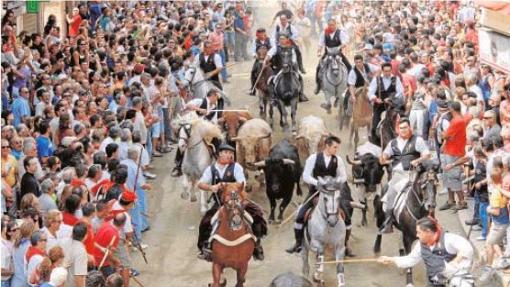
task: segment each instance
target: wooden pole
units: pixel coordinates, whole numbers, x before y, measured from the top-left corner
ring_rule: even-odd
[[[373,262],[377,262],[378,259],[376,258],[366,258],[362,259],[353,259],[337,260],[333,261],[317,262],[316,265],[325,264],[333,264],[344,263],[342,264],[349,263],[354,263]]]

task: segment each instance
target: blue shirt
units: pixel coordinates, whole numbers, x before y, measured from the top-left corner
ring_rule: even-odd
[[[36,139],[37,150],[39,159],[43,158],[44,157],[48,157],[52,156],[54,152],[54,148],[52,143],[48,137],[40,135]]]
[[[135,180],[136,175],[138,166],[134,161],[130,159],[127,159],[122,161],[119,163],[126,165],[127,167],[128,172],[128,176],[126,181],[126,185],[130,190],[134,190]],[[140,167],[140,169],[137,180],[136,185],[137,189],[140,189],[142,185],[146,183],[145,177],[143,174],[143,172]]]
[[[20,124],[22,123],[23,116],[24,117],[29,117],[31,113],[29,104],[27,99],[24,98],[20,96],[15,99],[12,105],[12,112],[14,117],[13,124],[15,127]]]
[[[234,20],[234,28],[236,28],[240,29],[244,31],[245,27],[244,26],[244,22],[242,16],[241,18],[239,14],[236,14],[236,16]]]

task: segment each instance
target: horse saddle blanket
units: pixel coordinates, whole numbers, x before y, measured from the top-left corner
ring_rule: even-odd
[[[216,240],[222,244],[229,247],[236,246],[250,239],[256,242],[257,240],[256,236],[253,233],[250,228],[250,232],[239,237],[234,240],[228,240],[223,237],[217,233],[217,229],[220,223],[218,218],[220,209],[214,214],[211,220],[211,224],[213,227],[210,238],[208,240],[210,243],[215,240]],[[251,226],[253,222],[253,218],[251,216],[248,212],[244,211],[243,217],[246,222]]]

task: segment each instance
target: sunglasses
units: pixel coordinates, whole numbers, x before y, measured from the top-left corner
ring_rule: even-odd
[[[8,146],[2,146],[2,148],[10,148],[10,146],[6,145]]]

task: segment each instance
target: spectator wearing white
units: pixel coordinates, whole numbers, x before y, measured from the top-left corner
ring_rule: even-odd
[[[61,267],[57,267],[52,270],[50,277],[50,281],[41,285],[40,287],[62,287],[66,286],[66,279],[68,275],[68,271],[65,268]]]
[[[467,90],[472,92],[477,95],[476,96],[477,104],[480,108],[481,111],[484,111],[485,104],[482,90],[481,89],[477,84],[477,75],[473,73],[468,73],[470,74],[465,75],[465,81],[467,89]]]
[[[101,165],[97,164],[92,164],[94,165],[90,166],[87,172],[87,177],[84,182],[88,190],[91,190],[102,178],[102,170]]]
[[[72,179],[76,177],[76,169],[73,167],[67,166],[69,167],[64,168],[62,172],[62,181],[60,181],[56,189],[57,193],[57,197],[58,201],[61,201],[61,196],[65,186],[70,184],[72,180]]]
[[[71,238],[64,239],[59,241],[59,245],[64,251],[65,258],[64,259],[65,264],[69,267],[69,271],[65,287],[84,287],[87,273],[87,262],[88,258],[85,246],[83,242],[86,238],[87,232],[87,224],[83,222],[79,222],[73,228]]]
[[[134,97],[132,101],[132,107],[135,111],[136,109],[136,114],[134,122],[134,130],[132,131],[138,131],[140,134],[141,144],[145,145],[146,143],[148,131],[145,122],[144,116],[142,112],[143,102],[142,98],[140,97]]]
[[[55,196],[55,186],[53,180],[49,178],[46,178],[40,185],[41,192],[41,196],[39,196],[39,202],[41,215],[44,217],[50,210],[58,210],[58,206],[56,205]]]
[[[50,210],[44,217],[44,227],[42,230],[46,236],[47,240],[46,249],[49,252],[50,249],[57,245],[60,240],[71,237],[72,229],[69,225],[62,224],[63,218],[62,213],[58,210]]]

